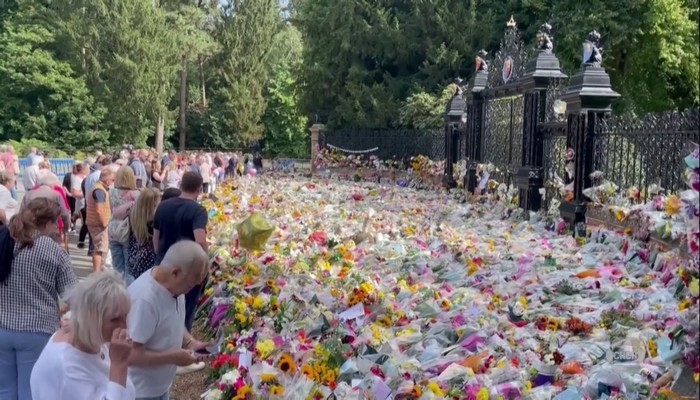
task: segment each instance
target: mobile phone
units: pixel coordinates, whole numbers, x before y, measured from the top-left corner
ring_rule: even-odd
[[[218,355],[219,353],[219,346],[215,344],[202,349],[195,352],[197,355]]]

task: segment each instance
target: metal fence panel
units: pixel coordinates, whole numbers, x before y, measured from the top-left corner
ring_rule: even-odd
[[[434,160],[440,160],[445,158],[445,144],[444,139],[445,135],[442,130],[429,130],[425,131],[413,130],[334,130],[324,132],[323,144],[330,148],[336,148],[340,151],[352,154],[363,154],[376,156],[381,159],[402,158],[409,158],[415,156],[422,155]]]
[[[75,161],[74,159],[64,158],[51,158],[47,160],[51,167],[52,172],[61,177],[70,172]],[[19,162],[19,170],[20,168],[19,177],[23,176],[26,168],[30,166],[30,162],[28,158],[22,158],[18,160]]]

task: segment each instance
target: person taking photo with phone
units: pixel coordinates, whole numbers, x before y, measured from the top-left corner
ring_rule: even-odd
[[[128,319],[129,334],[133,341],[133,348],[130,361],[129,376],[136,387],[136,400],[169,400],[169,393],[178,366],[187,366],[207,360],[212,356],[195,353],[205,350],[211,343],[195,340],[185,328],[185,294],[204,280],[208,272],[209,258],[203,248],[194,241],[186,240],[172,244],[159,264],[145,272],[128,287],[132,303]]]

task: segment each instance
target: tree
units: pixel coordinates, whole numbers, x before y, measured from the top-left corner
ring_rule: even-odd
[[[448,86],[440,93],[434,94],[423,92],[416,93],[408,97],[400,110],[400,121],[402,126],[418,130],[430,130],[443,128],[444,122],[444,118],[446,107],[452,96],[452,88]]]
[[[111,135],[111,141],[118,144],[129,143],[144,145],[149,137],[155,136],[156,148],[162,147],[167,124],[171,122],[172,111],[170,104],[174,91],[174,86],[180,66],[178,31],[175,27],[177,18],[149,0],[121,0],[117,2],[106,0],[55,0],[53,6],[44,10],[65,42],[62,56],[84,73],[90,89],[96,99],[110,110],[104,122]]]
[[[262,120],[264,127],[264,147],[266,152],[273,156],[281,156],[302,158],[308,156],[310,149],[310,137],[306,127],[307,118],[298,109],[299,95],[299,87],[294,76],[300,65],[302,53],[302,43],[300,34],[297,29],[288,24],[276,37],[271,59],[271,77],[270,82],[265,92],[265,97],[267,106]]]
[[[628,110],[641,114],[678,108],[684,108],[699,104],[698,37],[697,15],[698,11],[697,2],[691,9],[687,0],[636,0],[627,2],[622,9],[617,1],[599,0],[589,8],[574,7],[573,0],[553,2],[553,20],[558,22],[557,39],[555,51],[569,71],[578,68],[581,62],[581,44],[589,30],[597,29],[601,34],[604,49],[603,63],[611,77],[613,88],[623,95],[617,106],[619,111]]]
[[[107,133],[100,128],[105,112],[104,108],[96,104],[88,90],[85,81],[74,73],[70,64],[56,59],[50,49],[54,44],[54,36],[51,31],[41,24],[35,8],[25,4],[16,14],[6,21],[0,40],[0,135],[3,140],[30,138],[52,143],[56,148],[72,153],[78,149],[89,149],[100,148],[107,144]]]
[[[298,5],[298,14],[293,20],[299,26],[305,40],[304,55],[302,106],[307,114],[329,114],[329,124],[370,128],[382,128],[400,125],[399,110],[407,96],[420,91],[433,92],[443,87],[458,75],[466,77],[473,68],[471,64],[476,51],[487,38],[482,38],[480,32],[485,30],[481,25],[476,26],[476,13],[470,4],[456,0],[425,0],[409,2],[398,0],[368,2],[363,0],[321,1],[307,0]],[[467,38],[459,32],[476,32]]]
[[[212,112],[221,117],[221,124],[217,133],[229,147],[243,147],[253,140],[261,138],[263,131],[261,119],[266,107],[265,99],[263,94],[269,78],[269,56],[274,43],[275,35],[279,32],[281,25],[280,11],[277,0],[235,0],[229,2],[224,10],[222,21],[215,31],[215,36],[221,47],[221,51],[212,61],[216,67],[210,87],[214,88],[212,96],[215,100],[210,106]]]

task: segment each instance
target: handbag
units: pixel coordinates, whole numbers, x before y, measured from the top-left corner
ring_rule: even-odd
[[[130,219],[129,217],[131,210],[136,201],[130,200],[116,208],[113,213],[113,215],[125,215],[124,219],[112,220],[108,227],[108,232],[110,240],[116,241],[123,244],[128,243],[130,231]]]

